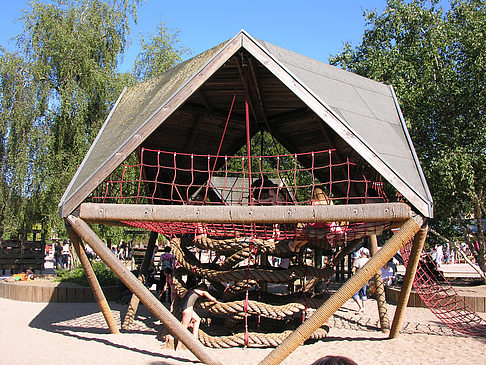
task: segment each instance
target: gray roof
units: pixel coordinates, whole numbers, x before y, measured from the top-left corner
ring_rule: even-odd
[[[141,145],[170,151],[181,150],[197,153],[215,153],[209,148],[217,144],[225,118],[220,111],[227,109],[228,97],[241,81],[236,71],[236,64],[241,57],[247,57],[256,77],[255,86],[259,91],[261,109],[270,123],[276,121],[272,131],[292,153],[329,148],[334,145],[352,151],[394,186],[419,212],[428,217],[433,216],[433,202],[404,121],[392,87],[337,68],[262,41],[256,40],[242,30],[233,38],[163,73],[159,76],[125,90],[115,105],[59,203],[61,216],[66,217],[131,153]],[[237,128],[226,135],[221,154],[232,154],[245,142],[244,128]],[[209,122],[200,124],[194,133],[194,124],[183,118],[191,112],[204,120],[206,112]],[[299,120],[298,128],[291,128],[288,120]],[[243,111],[234,108],[234,118],[243,115]],[[196,143],[192,134],[197,133],[198,142],[204,139],[206,143]],[[322,130],[322,136],[315,135],[317,129]]]

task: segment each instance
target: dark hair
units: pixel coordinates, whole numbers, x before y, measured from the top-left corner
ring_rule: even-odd
[[[254,181],[251,186],[252,187],[253,195],[254,200],[258,200],[267,198],[269,195],[269,190],[274,189],[276,189],[278,186],[267,177],[266,175],[262,175],[262,178],[260,178]]]
[[[170,246],[166,246],[164,249],[164,252],[169,253],[171,251],[171,247]]]
[[[196,289],[203,290],[207,291],[208,289],[208,287],[206,283],[202,282],[203,283],[199,283],[196,287],[193,288]]]
[[[199,277],[191,273],[192,274],[188,274],[186,283],[186,287],[189,289],[193,289],[194,288],[200,283],[201,279],[201,277]]]
[[[357,363],[351,359],[347,357],[341,356],[333,356],[329,355],[321,358],[317,360],[313,363],[310,365],[357,365]]]

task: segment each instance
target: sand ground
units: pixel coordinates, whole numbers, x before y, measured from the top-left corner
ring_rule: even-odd
[[[157,335],[160,327],[152,316],[142,305],[132,329],[117,335],[110,334],[96,303],[36,303],[15,301],[0,298],[0,318],[2,338],[0,344],[1,364],[23,363],[32,364],[81,364],[102,363],[106,365],[115,364],[187,364],[198,363],[197,358],[187,350],[176,351],[163,349]],[[464,336],[453,331],[441,324],[427,308],[407,308],[403,328],[398,339],[390,340],[378,328],[378,318],[376,301],[368,300],[366,314],[356,315],[353,301],[348,301],[329,321],[331,329],[327,339],[299,347],[282,364],[310,364],[318,358],[328,355],[346,355],[361,365],[394,364],[486,364],[486,339]],[[224,364],[257,364],[272,350],[251,348],[213,349],[207,348],[208,353],[218,359]],[[118,322],[126,311],[126,306],[115,303],[109,303]],[[388,304],[388,313],[391,322],[396,307]]]

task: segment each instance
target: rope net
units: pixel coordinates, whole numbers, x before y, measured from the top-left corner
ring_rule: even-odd
[[[360,166],[348,158],[344,158],[334,149],[307,153],[264,156],[233,156],[201,155],[154,150],[142,148],[138,151],[139,162],[133,164],[125,163],[94,190],[88,200],[100,203],[176,205],[277,205],[355,204],[388,202],[381,180],[367,177]],[[263,239],[293,239],[297,238],[334,241],[357,238],[370,234],[379,234],[387,225],[382,223],[349,224],[345,222],[320,223],[313,225],[287,224],[277,226],[270,224],[206,224],[165,222],[167,223],[126,222],[133,226],[153,230],[169,237],[185,234],[205,234],[216,237],[251,237]]]
[[[486,337],[486,321],[481,318],[459,295],[438,269],[434,261],[429,254],[423,252],[420,259],[419,264],[413,285],[415,289],[428,308],[431,310],[438,319],[449,327],[457,331],[465,334]],[[402,250],[402,255],[407,266],[412,246],[410,241]]]

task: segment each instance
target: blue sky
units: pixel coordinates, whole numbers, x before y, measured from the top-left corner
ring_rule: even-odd
[[[386,5],[386,0],[299,0],[295,1],[279,0],[248,0],[244,1],[218,0],[210,1],[182,0],[176,1],[148,0],[139,8],[138,23],[132,26],[131,44],[120,67],[121,71],[129,71],[139,50],[138,38],[140,34],[149,35],[155,32],[157,25],[161,22],[169,29],[179,31],[181,46],[189,49],[191,53],[187,58],[198,54],[232,37],[241,29],[245,29],[251,36],[327,63],[329,56],[338,53],[343,47],[343,42],[349,42],[353,45],[359,44],[365,27],[363,10],[376,10],[381,13]],[[15,20],[22,16],[22,9],[28,8],[28,0],[0,0],[0,45],[12,51],[16,45],[9,40],[22,30],[22,23]]]

